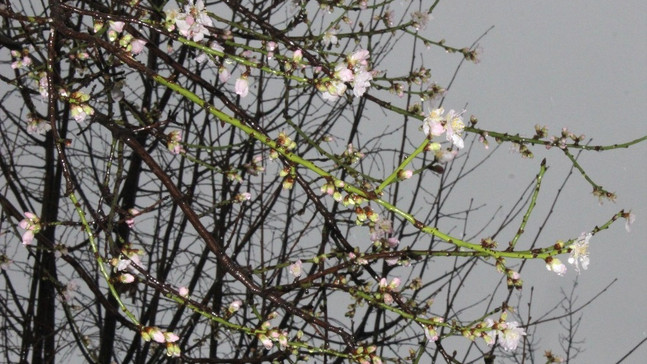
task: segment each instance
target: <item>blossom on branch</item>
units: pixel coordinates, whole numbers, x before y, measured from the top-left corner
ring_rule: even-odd
[[[180,143],[181,143],[182,139],[182,132],[180,131],[171,131],[168,136],[167,149],[173,154],[180,154],[184,152],[185,152]]]
[[[214,25],[205,8],[203,0],[197,0],[194,5],[194,0],[188,0],[186,5],[184,7],[184,12],[180,12],[176,9],[165,10],[167,27],[169,31],[177,27],[178,32],[183,36],[196,42],[199,42],[210,35],[210,31],[206,28]]]
[[[22,241],[23,245],[31,245],[33,241],[35,235],[39,233],[41,229],[40,219],[34,213],[30,212],[25,212],[24,215],[26,218],[20,221],[18,225],[22,229],[26,230],[22,236]]]
[[[556,273],[560,276],[564,276],[567,270],[566,266],[558,259],[553,257],[549,257],[545,259],[546,263],[546,268],[550,271],[552,271]]]
[[[505,319],[508,313],[504,312],[499,322],[494,322],[491,318],[486,319],[482,325],[484,327],[491,328],[492,330],[481,334],[486,344],[490,346],[494,344],[497,339],[501,347],[506,351],[515,351],[523,336],[527,336],[525,330],[521,327],[517,321],[506,322]]]
[[[301,276],[302,272],[302,261],[299,259],[289,267],[290,274],[296,278],[298,278]]]
[[[588,251],[589,245],[589,241],[592,236],[591,233],[582,233],[580,236],[569,248],[571,254],[568,260],[569,263],[575,266],[576,272],[580,273],[580,264],[585,271],[588,267],[589,263],[589,255]]]
[[[249,91],[249,83],[248,78],[246,75],[242,75],[236,80],[235,87],[235,93],[239,95],[244,98],[248,95]]]
[[[444,108],[440,107],[440,108],[433,109],[423,121],[422,129],[425,135],[432,140],[434,136],[439,136],[445,133],[446,139],[459,149],[464,148],[464,143],[462,136],[465,126],[462,116],[463,112],[459,113],[451,109],[444,117]]]

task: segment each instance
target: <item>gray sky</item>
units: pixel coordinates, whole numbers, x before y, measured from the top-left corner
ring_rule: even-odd
[[[439,3],[425,33],[433,39],[445,38],[450,45],[469,45],[491,26],[495,26],[480,43],[483,50],[480,64],[464,64],[445,103],[449,107],[455,108],[468,103],[468,114],[478,115],[480,128],[532,134],[535,123],[548,126],[550,135],[558,134],[562,127],[594,139],[593,144],[610,144],[628,141],[647,134],[645,103],[647,99],[647,3],[643,1],[494,1],[458,0]],[[578,173],[572,177],[544,236],[547,240],[573,237],[604,222],[622,208],[632,211],[638,216],[630,234],[624,230],[624,221],[592,238],[590,268],[579,276],[578,296],[580,305],[591,298],[615,278],[620,279],[610,290],[586,309],[578,338],[585,339],[584,350],[575,363],[614,363],[647,335],[647,266],[644,261],[647,256],[647,167],[647,142],[627,150],[584,154],[579,161],[595,181],[618,195],[616,203],[606,202],[601,206],[591,193],[591,188]],[[535,160],[523,160],[516,154],[499,151],[493,164],[487,165],[498,184],[483,186],[492,196],[491,207],[494,212],[498,201],[512,203],[518,195],[509,191],[520,191],[533,177],[542,158],[547,158],[550,168],[545,178],[544,193],[552,197],[570,167],[565,156],[557,150],[534,148]],[[571,268],[564,278],[548,272],[539,262],[534,262],[525,273],[526,288],[536,286],[535,314],[556,303],[560,297],[560,286],[568,290],[577,275]],[[451,70],[457,63],[458,57],[434,57],[432,71],[440,84],[447,84]],[[554,331],[539,331],[542,347],[559,352],[557,325],[553,324]],[[623,363],[641,363],[647,353],[646,344]],[[547,206],[538,206],[538,211],[547,212]]]

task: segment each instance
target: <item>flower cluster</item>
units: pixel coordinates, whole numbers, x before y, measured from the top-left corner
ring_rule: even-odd
[[[25,219],[21,220],[18,225],[22,229],[26,230],[22,236],[22,241],[23,245],[31,245],[33,241],[35,235],[39,233],[41,229],[41,225],[40,220],[34,213],[30,212],[24,212]]]
[[[376,354],[377,348],[374,344],[370,346],[360,346],[356,348],[352,355],[354,361],[361,364],[382,364],[381,358]]]
[[[435,317],[430,320],[432,320],[435,324],[430,324],[423,325],[425,336],[427,338],[428,342],[433,342],[438,341],[439,337],[436,324],[439,324],[444,322],[444,319],[441,317]]]
[[[131,34],[126,33],[120,36],[124,29],[125,23],[120,21],[109,21],[109,29],[107,33],[108,39],[112,42],[118,41],[119,46],[124,50],[134,55],[141,53],[144,47],[147,42],[145,40],[141,39],[134,38]],[[103,22],[95,22],[94,27],[94,31],[97,32],[103,27]]]
[[[323,99],[329,101],[334,101],[344,94],[347,88],[346,83],[349,82],[353,87],[353,92],[356,97],[361,97],[371,85],[370,83],[373,79],[373,74],[368,69],[368,61],[370,54],[369,50],[360,49],[347,57],[345,62],[337,64],[334,69],[334,76],[333,80],[320,84],[318,87],[322,94]]]
[[[390,220],[381,217],[370,225],[370,239],[376,247],[384,249],[385,248],[394,248],[398,246],[399,240],[395,237],[390,237],[393,232],[392,223]],[[387,259],[387,264],[392,265],[398,262],[397,257],[394,261]]]
[[[81,91],[76,91],[68,95],[68,91],[61,89],[59,92],[60,96],[63,100],[67,100],[70,104],[70,113],[71,115],[77,123],[81,123],[85,121],[86,117],[94,115],[95,112],[93,108],[87,103],[90,99],[90,95],[87,94]]]
[[[182,140],[182,132],[180,131],[171,131],[168,136],[167,141],[167,147],[169,151],[173,154],[177,154],[184,153],[185,151],[180,144]]]
[[[257,338],[263,345],[265,349],[270,350],[274,346],[274,342],[278,342],[280,350],[285,350],[288,345],[288,335],[287,331],[278,329],[277,327],[271,327],[270,321],[265,321],[261,326],[261,328],[257,334]],[[270,316],[277,316],[275,314]]]
[[[264,172],[265,169],[262,164],[263,159],[263,155],[255,155],[249,163],[245,163],[243,166],[248,174],[255,176],[257,176],[261,173]]]
[[[346,185],[342,180],[334,179],[328,179],[326,183],[321,187],[321,192],[325,193],[333,197],[334,200],[341,202],[343,198],[341,192],[337,189],[341,189]]]
[[[416,11],[411,14],[413,27],[417,30],[420,30],[425,28],[431,16],[430,14],[421,12],[420,11]]]
[[[207,27],[211,27],[213,24],[205,8],[203,0],[197,0],[194,4],[194,0],[188,0],[184,8],[184,12],[182,12],[178,9],[173,9],[165,10],[166,18],[166,24],[167,30],[172,31],[177,27],[178,32],[183,36],[196,42],[199,42],[210,35],[210,33]]]
[[[297,143],[288,136],[285,132],[281,131],[278,137],[275,141],[278,149],[282,151],[289,151],[294,149],[297,147]],[[269,155],[269,159],[272,160],[279,158],[279,153],[276,149],[271,149]]]
[[[436,136],[440,136],[445,132],[446,139],[459,149],[464,148],[464,143],[462,136],[465,126],[462,116],[463,112],[458,113],[451,109],[445,116],[443,107],[432,110],[426,118],[424,119],[422,127],[424,134],[428,136],[430,139]]]
[[[385,304],[389,305],[393,303],[393,296],[390,294],[398,292],[398,288],[401,282],[401,280],[397,277],[392,279],[392,281],[388,283],[386,278],[381,278],[378,284],[378,292],[381,294],[377,296],[381,296]]]
[[[371,207],[370,206],[366,206],[363,208],[359,206],[355,205],[356,220],[356,224],[361,226],[364,222],[369,221],[374,223],[375,222],[379,219],[379,214],[373,211]]]
[[[526,334],[525,330],[524,330],[517,321],[506,322],[508,313],[504,311],[497,322],[489,318],[470,329],[464,329],[462,333],[464,337],[473,340],[478,337],[481,337],[487,345],[491,346],[498,342],[499,345],[506,351],[513,351],[518,347],[519,343]]]
[[[518,322],[514,321],[510,322],[505,322],[506,315],[508,314],[504,312],[501,316],[500,320],[496,322],[489,318],[485,320],[484,327],[491,328],[491,331],[484,332],[482,336],[487,345],[491,346],[498,340],[499,345],[506,351],[514,351],[517,347],[522,338],[526,333],[524,329],[520,327]]]
[[[144,269],[140,256],[144,252],[141,250],[132,248],[130,244],[126,244],[122,247],[120,256],[111,259],[110,262],[115,272],[122,273],[117,279],[122,283],[132,283],[136,278],[130,273],[135,273],[138,271],[132,265],[139,267],[140,269]]]
[[[29,67],[32,63],[32,60],[29,55],[29,49],[26,48],[21,51],[15,50],[11,50],[11,54],[15,61],[11,63],[11,68],[13,69],[17,69]]]
[[[352,165],[358,162],[363,158],[365,157],[365,154],[358,149],[354,148],[352,144],[348,144],[346,150],[342,153],[340,157],[344,163],[348,165]]]
[[[30,113],[28,116],[27,132],[32,135],[43,135],[47,133],[51,129],[51,125],[45,120],[41,119],[34,115]]]
[[[49,95],[48,87],[49,85],[47,77],[47,75],[45,72],[41,72],[37,75],[38,79],[38,90],[42,98],[43,99],[47,99]]]
[[[172,357],[178,357],[181,355],[181,351],[179,347],[176,343],[180,338],[175,334],[173,332],[163,331],[156,327],[148,327],[143,327],[140,333],[144,341],[148,342],[152,340],[158,343],[162,344],[166,344],[167,356]]]

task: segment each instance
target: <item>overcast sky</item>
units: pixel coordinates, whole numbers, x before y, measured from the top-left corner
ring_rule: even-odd
[[[547,125],[552,136],[563,127],[593,139],[593,144],[612,144],[627,141],[647,134],[646,102],[647,92],[647,1],[503,1],[457,0],[440,2],[425,32],[433,39],[445,38],[448,44],[464,46],[470,44],[490,27],[495,26],[480,43],[483,50],[480,64],[464,65],[444,105],[455,108],[468,102],[468,114],[478,115],[480,127],[494,130],[517,132],[531,135],[535,124]],[[580,160],[595,181],[618,195],[617,202],[600,204],[591,194],[591,187],[578,175],[572,176],[545,238],[571,237],[602,223],[622,208],[633,211],[637,217],[630,233],[625,232],[623,221],[592,238],[590,268],[579,276],[578,303],[586,302],[615,278],[620,279],[610,290],[586,309],[578,337],[585,340],[584,351],[574,363],[614,363],[647,335],[647,263],[647,142],[627,150],[584,154]],[[544,190],[553,195],[569,168],[568,160],[557,150],[546,151],[535,147],[535,160],[528,161],[508,152],[500,153],[489,171],[498,183],[483,187],[496,199],[505,200],[511,190],[516,191],[527,184],[536,173],[541,158],[547,158],[550,168],[545,178]],[[558,300],[560,287],[569,289],[577,275],[571,268],[565,278],[547,273],[538,263],[525,273],[536,272],[537,276],[525,276],[526,290],[532,284],[544,295],[538,302],[548,306]],[[442,85],[448,82],[451,68],[456,66],[457,58],[435,56],[432,71]],[[558,352],[557,336],[560,331],[540,331],[542,346]],[[623,363],[643,363],[647,353],[646,344]]]

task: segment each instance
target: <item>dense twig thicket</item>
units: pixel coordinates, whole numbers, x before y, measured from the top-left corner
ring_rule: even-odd
[[[567,269],[557,256],[565,253],[578,270],[587,268],[590,237],[617,219],[633,220],[630,212],[620,211],[585,235],[556,242],[525,240],[524,231],[539,195],[546,164],[537,162],[538,174],[502,224],[472,236],[461,233],[475,207],[460,212],[448,209],[455,187],[487,157],[471,148],[511,144],[525,157],[532,157],[533,146],[550,147],[568,157],[600,198],[614,197],[585,174],[573,152],[625,147],[644,139],[610,147],[592,146],[566,130],[552,137],[540,126],[534,135],[522,136],[483,129],[457,105],[443,109],[443,96],[449,85],[434,84],[429,67],[414,56],[424,47],[438,48],[463,61],[478,61],[478,48],[457,46],[425,36],[424,30],[439,1],[227,1],[45,0],[38,2],[6,1],[2,3],[0,142],[1,264],[2,362],[41,363],[69,360],[103,363],[186,362],[204,363],[303,362],[489,362],[501,355],[518,360],[543,353],[531,336],[534,323],[515,311],[523,287],[518,263],[535,258],[560,275]],[[466,281],[480,278],[489,293],[479,297],[462,289]],[[509,225],[513,233],[500,234]]]

